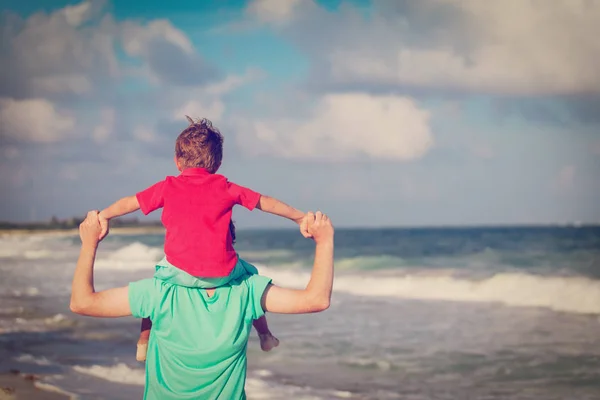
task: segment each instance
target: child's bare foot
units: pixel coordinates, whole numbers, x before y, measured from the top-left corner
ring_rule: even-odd
[[[136,359],[136,360],[141,362],[146,360],[146,356],[148,347],[148,338],[140,337],[137,344]]]
[[[259,334],[260,343],[262,351],[268,352],[279,345],[279,340],[274,336],[270,333],[265,333],[267,334]]]

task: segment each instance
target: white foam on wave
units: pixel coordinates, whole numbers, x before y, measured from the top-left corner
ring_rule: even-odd
[[[284,384],[271,380],[267,381],[261,378],[269,378],[274,374],[267,370],[257,370],[255,371],[249,371],[245,387],[247,397],[253,399],[287,399],[312,400],[319,400],[327,398],[352,398],[355,396],[350,392],[338,390],[329,390],[317,389],[306,386],[299,386],[288,384]]]
[[[163,248],[160,248],[147,246],[139,242],[134,242],[115,251],[104,257],[100,256],[97,261],[96,266],[100,269],[131,270],[150,269],[164,256]]]
[[[56,386],[45,382],[35,381],[34,386],[39,389],[44,391],[49,392],[55,393],[63,395],[67,397],[71,400],[78,400],[79,396],[73,393],[64,390]]]
[[[388,271],[388,275],[367,274],[367,273],[336,276],[334,284],[334,291],[349,293],[355,295],[373,297],[391,297],[412,299],[468,302],[479,302],[500,303],[508,306],[531,307],[541,307],[562,312],[589,314],[600,314],[600,281],[584,277],[539,276],[522,273],[500,273],[483,280],[471,280],[449,276],[447,271],[442,271],[441,275],[435,275],[435,271],[428,271],[428,275],[410,274],[398,275],[398,271]],[[308,282],[309,273],[276,269],[260,267],[260,273],[273,279],[276,284],[289,287],[302,287]]]
[[[142,369],[132,368],[123,363],[120,363],[112,366],[93,365],[88,367],[82,366],[74,366],[73,369],[77,372],[118,383],[136,385],[145,385],[145,371]]]
[[[15,362],[16,361],[24,363],[34,364],[42,366],[46,366],[51,365],[51,363],[47,358],[43,357],[36,357],[30,354],[23,354],[15,358]]]
[[[40,234],[31,233],[33,234],[11,235],[0,237],[0,259],[5,258],[15,258],[31,260],[56,259],[61,259],[72,256],[71,245],[63,240],[66,235]]]
[[[12,292],[13,296],[18,297],[33,297],[39,295],[40,291],[37,287],[27,287],[20,290],[13,290]]]
[[[31,319],[19,317],[13,319],[0,319],[0,334],[15,332],[49,332],[72,326],[76,323],[76,321],[68,318],[62,314],[57,314],[53,316],[45,318],[31,318]]]
[[[387,269],[390,265],[399,266],[403,265],[404,261],[402,258],[383,255],[381,256],[360,256],[336,260],[336,270],[368,270]]]
[[[248,397],[255,399],[268,399],[291,398],[302,400],[317,400],[322,399],[324,395],[332,396],[338,398],[352,398],[353,394],[349,392],[336,390],[318,390],[308,387],[302,387],[291,385],[286,385],[273,382],[268,382],[262,379],[272,376],[272,372],[265,370],[259,370],[254,372],[249,372],[247,377],[245,389]],[[116,383],[136,385],[145,385],[145,371],[142,369],[132,368],[123,363],[119,363],[111,366],[91,365],[93,366],[74,366],[73,368],[76,372],[92,376]]]

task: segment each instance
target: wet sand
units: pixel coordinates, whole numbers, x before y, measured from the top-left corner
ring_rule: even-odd
[[[35,375],[24,374],[14,371],[15,372],[4,373],[0,374],[0,400],[63,400],[71,398],[52,386],[37,382]]]

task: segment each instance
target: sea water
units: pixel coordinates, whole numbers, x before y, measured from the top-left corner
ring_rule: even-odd
[[[600,227],[512,228],[459,229],[337,229],[336,234],[336,276],[331,308],[324,313],[296,316],[268,314],[269,325],[281,341],[281,346],[269,353],[261,352],[254,332],[248,345],[249,369],[246,387],[249,399],[544,399],[600,399]],[[0,237],[0,372],[15,369],[41,375],[43,382],[83,399],[139,399],[143,393],[144,367],[133,359],[140,322],[132,318],[99,319],[76,316],[69,312],[70,284],[80,244],[75,235],[38,235]],[[239,231],[236,247],[242,257],[258,266],[260,273],[272,277],[277,285],[301,288],[308,282],[314,247],[296,231]],[[97,289],[105,289],[150,276],[155,262],[162,257],[163,236],[154,235],[111,235],[100,245],[95,280]]]

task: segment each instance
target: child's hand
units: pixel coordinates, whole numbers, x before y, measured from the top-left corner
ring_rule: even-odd
[[[101,230],[99,237],[99,240],[102,240],[108,234],[109,230],[109,221],[107,218],[103,217],[101,213],[99,214],[98,215],[98,219],[100,224]]]
[[[312,234],[310,232],[309,234],[308,226],[307,217],[306,219],[307,214],[306,214],[297,222],[299,225],[300,231],[303,237],[308,238],[312,238]]]

